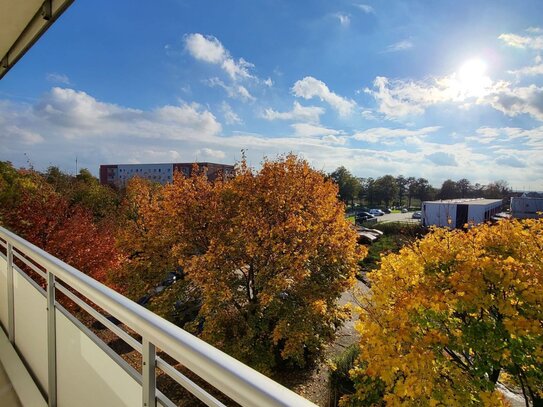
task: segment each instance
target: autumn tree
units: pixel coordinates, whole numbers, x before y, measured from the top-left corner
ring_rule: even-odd
[[[534,406],[542,406],[543,399],[543,259],[540,254],[543,243],[543,220],[512,221],[474,227],[467,231],[436,229],[418,242],[384,258],[379,270],[371,273],[372,294],[361,298],[361,311],[358,329],[361,335],[359,364],[352,372],[357,392],[348,401],[362,405],[371,404],[368,397],[375,397],[376,388],[385,402],[392,405],[499,405],[504,402],[494,387],[501,374],[505,373],[515,380],[527,399],[531,399]]]
[[[121,258],[115,247],[114,237],[107,225],[94,223],[91,211],[79,205],[71,206],[67,199],[56,193],[50,185],[40,178],[39,174],[34,174],[32,183],[27,178],[25,186],[19,192],[16,200],[10,208],[1,208],[3,225],[27,240],[78,269],[101,281],[105,281],[107,272],[118,265]]]
[[[290,155],[274,161],[265,161],[257,173],[242,162],[233,180],[210,183],[202,176],[183,177],[177,174],[173,183],[164,187],[161,211],[157,211],[162,229],[175,242],[173,252],[186,274],[201,290],[203,303],[198,320],[191,327],[206,340],[245,362],[265,371],[282,361],[303,365],[308,355],[318,353],[323,343],[332,338],[346,314],[336,301],[343,291],[353,284],[358,261],[363,253],[356,245],[356,233],[345,219],[343,206],[337,199],[337,186],[296,156]]]

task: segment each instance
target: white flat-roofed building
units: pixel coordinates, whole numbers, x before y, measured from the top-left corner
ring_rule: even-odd
[[[461,228],[470,223],[477,224],[491,220],[492,216],[502,211],[502,199],[489,199],[477,198],[475,199],[458,199],[431,201],[422,202],[422,222],[424,226],[436,226],[457,228]]]
[[[543,198],[524,195],[520,197],[511,197],[511,215],[515,218],[525,219],[526,218],[540,218],[543,211]]]

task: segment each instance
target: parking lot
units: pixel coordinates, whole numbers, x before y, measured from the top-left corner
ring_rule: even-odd
[[[380,222],[411,222],[416,223],[420,222],[420,219],[412,219],[412,216],[413,212],[409,212],[405,213],[396,213],[386,214],[382,216],[377,217],[379,223]]]

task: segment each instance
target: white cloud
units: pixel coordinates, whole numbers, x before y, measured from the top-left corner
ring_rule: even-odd
[[[3,143],[5,143],[9,140],[19,141],[21,143],[27,145],[32,145],[44,142],[44,139],[40,134],[34,131],[23,129],[15,125],[8,125],[0,135],[0,140],[3,140]]]
[[[342,13],[337,13],[333,15],[335,16],[333,17],[337,18],[341,26],[346,27],[348,27],[350,24],[350,16],[346,14]]]
[[[68,76],[64,74],[54,73],[48,73],[46,76],[46,80],[53,83],[57,83],[66,85],[70,85],[71,84],[70,80]]]
[[[266,109],[263,115],[263,118],[270,121],[275,120],[286,120],[301,121],[313,123],[318,123],[322,114],[324,114],[325,110],[324,108],[315,106],[303,106],[296,101],[294,101],[292,110],[285,112],[279,112],[274,110],[270,108]]]
[[[519,168],[524,168],[526,167],[526,163],[517,157],[513,155],[504,155],[499,157],[495,160],[497,164],[510,167]]]
[[[415,130],[407,129],[394,129],[381,127],[377,128],[372,128],[356,133],[352,136],[353,139],[372,143],[385,142],[396,139],[406,139],[414,137],[425,137],[437,131],[442,127],[436,126],[432,127],[427,127]]]
[[[234,112],[231,106],[227,103],[223,101],[221,105],[221,111],[224,117],[226,124],[232,125],[237,124],[242,124],[243,122],[239,116]]]
[[[230,77],[234,81],[244,78],[255,78],[249,71],[255,66],[241,58],[236,61],[224,47],[220,41],[215,36],[205,36],[199,33],[185,35],[185,46],[187,50],[195,59],[209,63],[219,65]]]
[[[481,103],[488,103],[495,109],[503,113],[508,116],[514,117],[520,114],[527,114],[540,121],[543,121],[543,87],[538,87],[532,84],[526,87],[514,87],[504,86],[497,91],[487,96]]]
[[[226,157],[226,155],[223,151],[219,150],[216,150],[208,148],[202,148],[197,151],[197,155],[202,158],[215,159],[222,159]]]
[[[434,164],[440,166],[457,166],[458,164],[454,155],[450,153],[441,152],[437,152],[424,156]]]
[[[310,99],[316,97],[327,103],[333,108],[342,116],[350,115],[357,104],[352,100],[344,98],[329,90],[328,86],[323,82],[311,76],[307,76],[302,79],[297,81],[292,88],[293,95],[306,99]]]
[[[536,27],[532,27],[527,29],[530,34],[525,36],[509,33],[501,34],[498,38],[503,41],[509,46],[520,48],[525,48],[537,50],[543,50],[543,35],[533,35],[541,33],[541,29]]]
[[[374,97],[378,104],[378,110],[389,119],[395,119],[424,113],[425,109],[430,106],[446,103],[456,103],[458,107],[469,108],[474,105],[487,105],[509,116],[516,116],[520,114],[527,114],[538,120],[543,121],[543,88],[532,85],[524,87],[515,87],[511,83],[504,81],[493,82],[490,78],[484,76],[478,79],[475,87],[471,82],[464,83],[455,72],[451,75],[439,78],[430,78],[422,81],[400,80],[390,80],[385,77],[377,77],[374,81],[374,90],[366,88],[364,91]]]
[[[269,76],[267,79],[263,81],[264,85],[269,86],[267,87],[272,87],[273,85],[273,81]]]
[[[368,14],[374,13],[375,11],[373,7],[369,5],[365,4],[355,4],[354,6],[356,7],[365,13]]]
[[[535,59],[535,64],[530,66],[526,66],[515,70],[509,70],[508,73],[518,76],[530,76],[543,75],[543,64],[539,55]]]
[[[385,173],[424,176],[437,186],[448,177],[460,178],[466,177],[475,182],[486,183],[495,179],[505,178],[513,185],[526,185],[530,183],[534,188],[543,189],[543,185],[539,176],[543,163],[541,159],[543,148],[543,126],[528,130],[512,128],[483,130],[489,135],[493,130],[497,135],[491,146],[499,143],[500,149],[487,153],[473,150],[482,146],[463,143],[445,145],[430,141],[430,136],[423,138],[425,133],[432,133],[432,128],[410,129],[405,137],[395,133],[389,140],[414,140],[410,145],[399,144],[385,148],[354,147],[352,138],[340,129],[332,129],[317,125],[292,127],[292,134],[280,137],[233,132],[226,135],[217,119],[204,107],[194,103],[182,103],[177,106],[161,106],[151,110],[141,110],[100,101],[85,92],[54,88],[34,104],[0,100],[0,159],[13,161],[15,165],[26,165],[26,152],[37,169],[44,169],[51,165],[57,165],[66,170],[73,171],[75,155],[81,164],[97,174],[99,164],[120,163],[184,161],[189,162],[197,158],[232,163],[240,157],[240,150],[245,149],[251,162],[257,165],[264,156],[271,157],[290,151],[305,156],[315,168],[330,171],[343,164],[358,176],[381,176]],[[456,167],[435,165],[427,156],[437,152],[448,152],[455,155]],[[20,137],[5,137],[14,127],[16,132],[39,135],[43,140],[34,144],[23,144]],[[525,162],[526,168],[497,165],[495,160],[513,156]],[[481,149],[487,150],[491,147],[484,144]]]
[[[397,42],[386,47],[386,48],[383,52],[387,53],[392,52],[404,51],[413,48],[414,46],[413,42],[409,40],[404,40]]]
[[[295,135],[299,137],[313,137],[322,136],[337,135],[341,133],[340,131],[328,128],[307,123],[296,123],[291,125],[295,131]]]
[[[230,86],[218,78],[215,77],[208,80],[204,81],[208,86],[213,87],[220,87],[224,89],[227,93],[230,98],[237,99],[246,102],[253,101],[257,99],[250,93],[246,87],[242,85],[237,83],[232,83]]]

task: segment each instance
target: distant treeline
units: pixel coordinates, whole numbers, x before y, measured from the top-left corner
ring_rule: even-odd
[[[425,200],[442,199],[471,198],[481,197],[488,198],[504,198],[511,195],[512,190],[506,181],[500,180],[484,185],[477,183],[473,184],[467,179],[463,178],[457,181],[449,179],[445,180],[440,188],[433,187],[426,178],[386,175],[377,178],[367,177],[369,178],[355,177],[345,167],[341,166],[328,175],[338,184],[340,200],[352,206],[356,203],[369,205],[402,206],[411,207],[414,200],[420,202]]]

